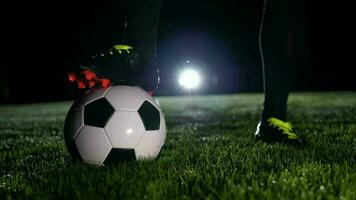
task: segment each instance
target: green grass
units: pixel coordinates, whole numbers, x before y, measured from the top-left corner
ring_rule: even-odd
[[[0,199],[146,199],[322,199],[356,199],[356,93],[298,93],[291,95],[289,103],[289,119],[294,123],[296,132],[305,137],[308,143],[303,147],[296,147],[280,144],[269,145],[261,142],[256,142],[252,136],[262,108],[262,94],[252,94],[194,97],[190,99],[186,97],[161,97],[159,100],[165,112],[168,130],[166,142],[159,158],[153,161],[132,161],[109,167],[98,167],[81,163],[72,164],[64,144],[63,135],[63,122],[71,102],[48,103],[12,106],[0,106]]]

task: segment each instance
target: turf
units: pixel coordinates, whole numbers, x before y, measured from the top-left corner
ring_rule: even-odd
[[[0,106],[0,199],[246,199],[356,199],[356,93],[345,92],[343,93],[296,93],[291,95],[289,103],[289,119],[294,123],[296,132],[303,136],[307,141],[306,146],[298,147],[281,144],[267,144],[257,141],[252,137],[262,106],[262,94],[241,94],[237,95],[188,97],[162,97],[158,99],[165,112],[168,130],[166,143],[159,157],[153,161],[131,161],[108,167],[98,167],[81,163],[71,163],[63,139],[63,129],[64,119],[71,102],[64,102],[9,106]]]

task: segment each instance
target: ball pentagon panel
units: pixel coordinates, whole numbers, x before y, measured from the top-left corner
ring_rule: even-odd
[[[139,114],[142,120],[145,127],[145,130],[159,130],[160,126],[160,112],[151,102],[147,101],[145,101],[141,106],[138,111]]]
[[[126,161],[136,160],[135,152],[134,149],[126,149],[116,148],[112,148],[110,152],[106,158],[104,162],[104,165],[110,165],[117,164],[121,162]]]
[[[108,101],[104,98],[100,98],[84,106],[84,124],[86,125],[100,127],[104,128],[103,127],[105,126],[107,122],[115,111],[114,109]]]

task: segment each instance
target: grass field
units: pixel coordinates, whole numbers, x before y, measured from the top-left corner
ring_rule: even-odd
[[[72,164],[64,144],[63,133],[64,118],[72,102],[64,102],[9,106],[0,106],[0,199],[148,199],[321,199],[356,199],[356,93],[300,93],[292,94],[289,103],[289,119],[294,123],[296,132],[306,138],[307,144],[301,148],[280,144],[267,145],[261,142],[256,142],[252,136],[259,118],[262,99],[262,94],[251,94],[192,97],[162,97],[158,99],[165,112],[168,130],[166,143],[159,158],[153,161],[132,161],[109,167],[98,167],[81,163]]]

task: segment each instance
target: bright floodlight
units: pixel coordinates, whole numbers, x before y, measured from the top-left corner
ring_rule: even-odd
[[[178,81],[181,86],[185,88],[190,90],[193,89],[197,88],[200,84],[201,79],[199,74],[196,70],[190,69],[186,69],[180,73]]]

